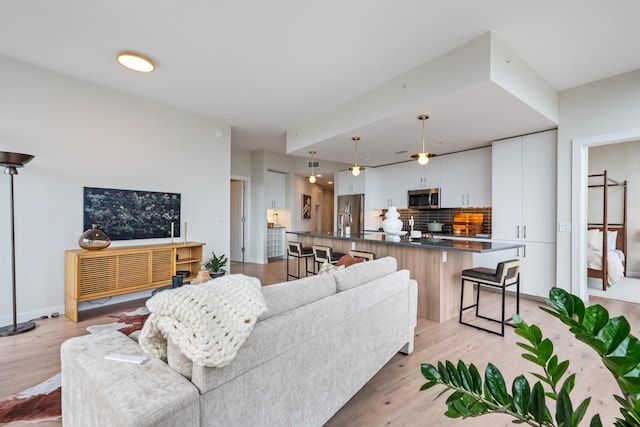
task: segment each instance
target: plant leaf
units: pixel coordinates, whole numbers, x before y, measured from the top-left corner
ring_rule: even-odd
[[[528,354],[524,353],[526,354],[521,354],[521,358],[522,357],[527,360],[528,360],[533,363],[544,368],[546,365],[546,363],[542,360],[536,356],[529,354]]]
[[[563,426],[568,427],[572,426],[573,412],[572,404],[567,392],[563,387],[558,394],[556,406],[556,416],[555,418],[559,426]]]
[[[539,344],[537,349],[538,351],[537,353],[540,359],[540,360],[544,361],[545,365],[553,353],[553,344],[548,338],[544,338]]]
[[[469,371],[465,363],[459,360],[457,367],[457,371],[460,377],[462,387],[468,391],[473,391],[473,380]]]
[[[526,378],[522,374],[514,379],[512,386],[513,401],[512,402],[513,409],[520,415],[527,415],[529,411],[529,405],[530,397],[531,393],[529,384]]]
[[[533,416],[534,420],[540,424],[543,424],[547,410],[545,402],[545,396],[543,387],[541,383],[537,381],[534,385],[531,391],[531,395],[529,405],[529,413]]]
[[[562,389],[566,390],[567,394],[570,394],[573,389],[574,389],[575,383],[575,373],[574,373],[570,375],[569,375],[563,384]],[[567,364],[568,366],[568,361]]]
[[[593,416],[590,423],[590,427],[602,427],[602,425],[599,414],[597,414]]]
[[[489,363],[485,371],[485,383],[493,399],[501,405],[507,405],[510,403],[510,399],[506,389],[505,381],[499,369],[491,363]]]
[[[436,381],[430,381],[424,384],[420,387],[420,391],[423,391],[429,389],[438,384],[440,384]]]
[[[597,335],[601,328],[606,324],[609,319],[609,315],[607,309],[598,304],[587,307],[585,311],[585,315],[584,319],[582,323],[585,328],[589,332],[593,335]]]
[[[606,345],[606,354],[609,354],[617,348],[630,333],[630,326],[627,320],[622,316],[610,319],[598,333],[598,338]]]
[[[438,371],[440,375],[442,382],[446,384],[450,384],[450,379],[447,370],[442,362],[438,362]]]
[[[452,362],[451,362],[447,360],[445,363],[447,372],[449,374],[449,378],[452,384],[456,387],[460,387],[461,385],[461,380],[457,370],[456,369]]]
[[[606,355],[607,348],[605,344],[596,337],[595,336],[579,333],[575,335],[577,339],[585,343],[595,350],[601,357]]]
[[[578,426],[582,420],[590,403],[591,397],[590,397],[582,401],[580,405],[575,410],[571,421],[571,425],[574,426]]]
[[[560,313],[568,317],[573,317],[573,300],[569,297],[569,293],[563,289],[559,288],[552,288],[549,293],[549,299],[547,300],[548,304],[554,308]]]
[[[427,363],[423,363],[422,365],[421,363],[421,371],[424,378],[431,381],[437,381],[441,379],[441,377],[437,369],[432,365]]]
[[[479,395],[483,394],[482,393],[482,379],[480,374],[477,368],[473,363],[469,367],[469,371],[473,380],[473,392]]]
[[[570,361],[566,360],[556,366],[553,370],[549,370],[553,385],[557,384],[560,379],[564,374],[565,373],[569,366],[569,362]]]
[[[602,359],[604,364],[614,375],[619,376],[623,376],[636,368],[636,369],[640,368],[638,360],[628,357],[616,357],[606,356]]]

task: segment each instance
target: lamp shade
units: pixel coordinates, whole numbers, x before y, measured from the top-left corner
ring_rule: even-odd
[[[32,160],[36,156],[32,155],[19,153],[9,152],[4,152],[0,151],[0,166],[11,167],[17,168],[18,167],[22,167]]]

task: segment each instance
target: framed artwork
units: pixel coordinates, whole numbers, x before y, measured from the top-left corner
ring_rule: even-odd
[[[180,236],[180,217],[181,197],[179,193],[156,192],[148,191],[84,187],[83,208],[84,213],[83,230],[90,229],[94,223],[108,235],[111,240],[124,240],[158,238],[170,237],[173,228],[175,238]]]
[[[311,197],[310,195],[302,194],[302,219],[311,219]]]

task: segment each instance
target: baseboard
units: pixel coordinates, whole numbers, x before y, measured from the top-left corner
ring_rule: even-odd
[[[625,276],[627,277],[634,278],[640,278],[640,272],[627,271]]]
[[[47,316],[54,315],[54,313],[58,313],[58,315],[64,315],[64,304],[59,306],[54,306],[31,311],[17,313],[17,322],[20,323],[35,319],[36,320],[40,319],[43,316]],[[0,316],[0,326],[11,325],[13,324],[13,316],[11,313],[10,315]]]

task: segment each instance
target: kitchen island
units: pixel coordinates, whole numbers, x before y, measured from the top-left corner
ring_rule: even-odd
[[[352,234],[348,236],[337,234],[325,234],[309,232],[288,232],[288,240],[299,241],[306,247],[317,245],[331,246],[335,252],[347,253],[351,250],[374,252],[377,258],[392,256],[397,260],[399,269],[408,269],[412,278],[418,282],[418,316],[426,318],[440,323],[458,316],[460,303],[460,283],[462,270],[473,267],[473,254],[478,253],[499,251],[523,247],[523,244],[494,243],[488,240],[484,241],[437,238],[422,238],[417,240],[404,238],[397,242],[388,241],[383,233]],[[471,299],[472,294],[467,293]]]

